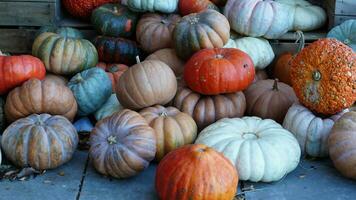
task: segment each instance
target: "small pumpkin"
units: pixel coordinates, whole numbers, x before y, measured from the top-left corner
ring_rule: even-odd
[[[96,47],[98,51],[100,61],[108,63],[120,63],[125,64],[130,66],[131,65],[135,64],[136,60],[136,56],[139,56],[140,58],[144,58],[145,56],[142,50],[138,47],[136,42],[122,38],[117,38],[102,36],[97,36],[94,40],[94,42],[93,42]]]
[[[356,55],[351,48],[334,39],[325,38],[314,42],[300,52],[292,61],[290,72],[293,88],[300,102],[308,108],[318,113],[326,115],[331,115],[341,111],[346,108],[350,107],[356,100]]]
[[[68,27],[59,27],[51,25],[52,26],[44,26],[40,28],[37,32],[36,37],[42,34],[43,33],[47,32],[59,34],[60,36],[74,38],[78,38],[80,39],[84,38],[82,32],[74,28]]]
[[[96,120],[99,121],[107,117],[112,115],[117,112],[119,112],[124,109],[123,107],[118,100],[116,96],[116,94],[112,94],[109,98],[94,114]]]
[[[130,10],[125,6],[118,4],[104,4],[94,10],[91,16],[91,21],[93,25],[99,33],[106,36],[117,37],[131,37],[135,32],[136,26],[138,19],[138,15]]]
[[[205,49],[201,50],[192,56],[185,65],[184,74],[184,78],[185,82],[192,90],[205,95],[214,95],[241,91],[247,88],[254,80],[255,72],[253,62],[249,56],[241,50],[230,48],[216,48],[214,49]]]
[[[91,14],[94,9],[104,4],[109,3],[120,2],[120,0],[62,0],[62,2],[67,11],[73,16],[78,18],[85,19],[90,19]]]
[[[351,20],[353,19],[343,22],[342,24],[335,27],[331,30],[330,31],[327,35],[328,38],[334,38],[342,42],[346,45],[352,48],[355,53],[356,51],[356,20]]]
[[[221,154],[215,151],[215,150],[204,145],[187,145],[176,150],[167,155],[159,164],[156,171],[155,186],[158,196],[161,199],[173,200],[184,199],[199,200],[197,199],[214,200],[218,199],[223,200],[229,200],[233,199],[236,193],[238,182],[238,175],[232,164]]]
[[[56,82],[56,84],[60,84],[66,86],[68,82],[67,78],[66,78],[62,76],[52,74],[48,73],[47,73],[45,77],[45,79],[48,79],[46,80],[50,79],[52,81]]]
[[[89,118],[85,117],[78,119],[74,124],[73,124],[76,129],[78,133],[79,138],[79,142],[78,149],[83,150],[88,150],[90,147],[89,141],[89,137],[91,132],[94,127]]]
[[[84,71],[76,75],[69,81],[68,86],[72,91],[75,97],[78,104],[78,116],[86,116],[96,111],[105,103],[112,93],[112,84],[109,78],[106,74],[105,71],[99,68],[95,67]]]
[[[123,5],[127,5],[130,9],[136,12],[154,12],[171,13],[175,12],[177,9],[178,0],[164,0],[166,1],[158,0],[148,0],[150,1],[144,0],[121,0],[121,2]]]
[[[246,113],[251,116],[255,116],[259,117],[263,119],[272,119],[277,122],[282,124],[285,116],[291,106],[298,101],[297,97],[296,97],[292,87],[278,81],[278,79],[273,80],[269,79],[270,80],[262,80],[257,82],[253,84],[244,92],[246,99],[247,104],[247,108]]]
[[[188,114],[193,117],[199,128],[200,129],[204,128],[220,119],[224,118],[233,117],[241,117],[244,115],[246,108],[246,102],[244,94],[242,92],[238,92],[229,94],[209,96],[201,95],[192,91],[188,88],[182,87],[177,93],[173,101],[173,106],[177,108],[181,111]]]
[[[356,112],[348,112],[341,117],[338,121],[336,121],[332,129],[328,140],[330,157],[333,162],[336,169],[343,174],[346,178],[356,179],[356,171],[354,166],[356,165],[355,145],[356,141],[355,142],[356,126]]]
[[[137,42],[139,43],[144,51],[151,53],[159,49],[168,48],[172,46],[172,34],[175,27],[177,23],[181,18],[178,14],[171,14],[169,15],[153,13],[149,13],[142,16],[139,21],[137,26],[136,37]]]
[[[45,32],[38,36],[35,40],[32,47],[32,54],[37,57],[41,59],[44,63],[46,67],[47,71],[51,72],[55,74],[64,75],[71,75],[92,67],[96,65],[98,61],[98,54],[95,48],[88,40],[66,37],[64,37],[58,34]]]
[[[253,81],[253,83],[255,83],[261,80],[265,80],[269,78],[268,75],[265,70],[256,70],[255,73],[255,77]]]
[[[225,17],[217,11],[209,9],[199,13],[193,13],[182,18],[174,30],[173,37],[174,46],[177,53],[179,57],[186,60],[196,52],[202,49],[221,48],[227,43],[230,36],[230,27],[229,23]]]
[[[110,79],[112,83],[112,91],[115,92],[116,90],[116,86],[118,83],[119,79],[124,72],[128,69],[128,66],[121,64],[108,64],[101,62],[100,61],[97,65],[97,67],[101,68],[101,69],[105,70],[106,73]]]
[[[254,182],[269,182],[281,180],[287,174],[294,170],[298,166],[301,154],[299,145],[293,134],[286,130],[280,125],[274,121],[269,119],[263,120],[257,117],[244,117],[242,118],[227,118],[220,120],[204,129],[199,135],[195,143],[198,144],[204,144],[224,154],[235,166],[239,174],[240,180],[246,180]]]
[[[1,132],[5,129],[6,125],[5,115],[4,112],[4,108],[5,102],[1,96],[0,97],[0,132]],[[1,161],[0,163],[1,165]]]
[[[157,161],[161,161],[163,157],[170,152],[184,145],[193,143],[195,141],[197,134],[197,126],[195,122],[192,117],[185,113],[180,112],[179,110],[173,107],[167,107],[167,108],[157,105],[153,107],[146,108],[140,111],[140,115],[144,117],[150,126],[155,130],[156,138],[156,147],[157,151],[155,157]]]
[[[38,170],[53,169],[69,161],[72,157],[78,144],[78,137],[75,127],[65,117],[59,116],[52,116],[48,114],[42,114],[40,115],[34,114],[24,118],[20,119],[10,125],[3,133],[1,143],[2,149],[8,159],[14,164],[19,167],[31,167]]]
[[[144,118],[137,113],[126,109],[100,121],[96,125],[90,136],[90,142],[91,146],[89,152],[90,158],[96,170],[102,174],[112,176],[116,178],[127,178],[136,175],[148,167],[150,161],[154,159],[156,151],[156,145],[155,132],[147,123]]]
[[[9,93],[6,100],[5,109],[5,114],[8,121],[12,122],[18,119],[23,118],[35,113],[39,114],[46,113],[53,115],[61,115],[72,121],[77,113],[77,103],[72,92],[69,88],[50,79],[39,80],[37,79],[30,79],[21,86],[16,88]]]
[[[180,14],[183,16],[193,13],[198,13],[203,11],[207,9],[211,9],[219,11],[218,7],[213,3],[209,0],[179,0],[179,4],[178,5]]]
[[[157,60],[149,60],[141,62],[138,59],[138,64],[131,67],[121,76],[116,92],[118,98],[120,103],[126,108],[138,110],[144,108],[158,104],[164,105],[171,101],[176,93],[177,89],[177,82],[174,73],[169,66],[162,62]]]
[[[178,57],[174,49],[166,48],[167,49],[162,49],[155,52],[150,55],[145,59],[148,60],[158,60],[163,62],[169,66],[174,72],[177,77],[181,77],[183,76],[184,66],[185,62]]]

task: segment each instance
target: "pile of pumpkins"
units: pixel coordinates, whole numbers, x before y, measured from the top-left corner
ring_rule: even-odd
[[[118,178],[127,178],[135,175],[147,168],[151,161],[159,162],[156,175],[156,189],[160,199],[234,199],[239,180],[268,182],[277,181],[297,167],[301,156],[324,157],[330,156],[338,170],[347,177],[356,178],[354,166],[356,162],[356,113],[348,110],[356,99],[356,56],[355,51],[355,21],[348,21],[332,30],[328,36],[304,47],[302,31],[314,30],[323,26],[327,19],[323,9],[304,0],[277,0],[273,1],[253,0],[121,0],[62,0],[64,7],[74,16],[91,22],[100,35],[90,41],[85,39],[80,31],[66,27],[42,27],[33,44],[32,55],[13,56],[2,54],[0,58],[0,92],[6,99],[0,98],[0,129],[4,129],[1,142],[1,148],[7,158],[14,164],[20,167],[30,166],[39,170],[56,168],[70,160],[78,145],[78,131],[86,130],[90,132],[90,159],[96,170],[102,174]],[[300,48],[297,54],[287,52],[276,59],[268,39],[276,39],[289,31],[297,31],[300,37]],[[274,66],[274,79],[268,79],[265,67]],[[93,126],[87,116],[94,118],[97,123]]]

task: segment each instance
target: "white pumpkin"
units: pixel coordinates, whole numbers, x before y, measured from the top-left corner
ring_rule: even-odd
[[[280,125],[274,121],[269,119],[263,120],[257,117],[246,117],[242,118],[227,118],[220,120],[204,129],[199,135],[195,143],[207,145],[224,154],[235,166],[239,174],[239,180],[247,180],[255,182],[261,181],[266,182],[277,181],[287,174],[295,169],[299,163],[301,152],[299,145],[293,134],[286,130]]]
[[[176,11],[178,7],[178,0],[122,0],[121,3],[122,4],[128,6],[128,8],[136,12],[157,12],[168,13],[172,13]]]
[[[260,37],[262,36],[269,39],[274,39],[279,37],[286,33],[289,29],[291,24],[290,11],[291,7],[290,6],[273,1],[257,0],[228,0],[224,10],[224,14],[229,21],[232,29],[241,34],[254,37]]]
[[[328,138],[335,121],[340,118],[342,113],[332,116],[328,118],[322,118],[317,116],[305,107],[298,104],[294,104],[288,111],[285,118],[283,123],[283,127],[293,133],[297,139],[302,150],[302,154],[307,155],[314,157],[328,157]]]
[[[309,31],[314,30],[322,27],[326,23],[327,17],[326,13],[322,7],[316,6],[305,0],[274,0],[277,2],[287,5],[291,7],[290,17],[292,18],[291,30]]]
[[[275,56],[274,52],[268,40],[262,38],[246,37],[241,37],[243,38],[229,39],[228,43],[223,47],[226,48],[236,48],[243,51],[249,55],[253,61],[254,63],[255,68],[261,70],[267,67],[273,60]]]

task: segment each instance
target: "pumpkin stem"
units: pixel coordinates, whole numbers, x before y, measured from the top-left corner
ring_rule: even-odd
[[[275,78],[277,79],[274,79],[273,90],[277,90],[278,91],[279,90],[278,85],[279,79]]]
[[[162,117],[167,117],[168,116],[167,112],[163,112],[158,115]]]
[[[136,60],[137,64],[141,63],[139,56],[136,56]]]
[[[0,56],[8,56],[8,54],[4,53],[0,50]]]
[[[305,37],[302,31],[298,30],[297,32],[296,30],[297,39],[295,43],[299,43],[298,49],[297,52],[298,54],[305,46]]]
[[[118,9],[115,5],[114,7],[114,12],[117,13],[118,13]]]
[[[321,74],[320,71],[317,70],[313,72],[312,75],[313,80],[318,81],[320,81],[322,77],[321,78]]]
[[[116,137],[117,136],[112,136],[112,135],[108,137],[107,140],[108,141],[110,145],[115,144],[117,144]]]
[[[113,66],[110,66],[108,70],[110,73],[114,73],[118,71],[120,69],[115,65],[111,65]]]
[[[44,125],[44,122],[41,120],[40,115],[37,115],[37,120],[39,120],[35,122],[36,127],[37,126],[41,126]]]
[[[75,79],[74,81],[77,83],[79,83],[85,80],[83,78],[80,73],[79,75],[78,73],[78,75]]]

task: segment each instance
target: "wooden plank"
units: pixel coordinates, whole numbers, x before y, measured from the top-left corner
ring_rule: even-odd
[[[312,41],[317,40],[321,38],[325,38],[327,34],[326,31],[316,31],[312,32],[305,32],[303,33],[306,41]],[[297,40],[298,36],[295,32],[287,32],[287,33],[281,36],[278,40],[288,40],[293,41]]]
[[[326,7],[331,10],[334,15],[348,15],[355,16],[356,14],[356,1],[354,0],[326,0],[325,3],[326,3]]]
[[[356,15],[354,16],[348,16],[338,15],[336,16],[332,16],[332,18],[330,19],[332,23],[332,27],[331,28],[335,26],[339,25],[348,20],[352,19],[356,20]]]

